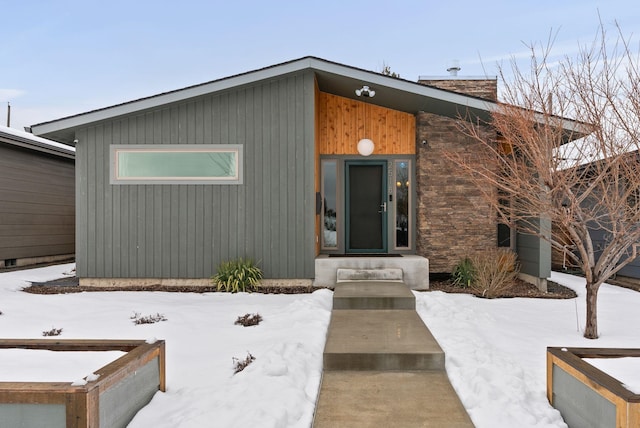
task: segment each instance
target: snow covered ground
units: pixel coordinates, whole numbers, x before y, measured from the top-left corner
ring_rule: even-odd
[[[91,374],[96,370],[123,356],[126,352],[116,351],[94,352],[71,351],[60,352],[45,350],[1,349],[0,353],[1,381],[6,382],[65,382],[72,383],[82,381],[84,377]]]
[[[19,291],[31,281],[43,281],[60,277],[73,270],[72,264],[0,274],[0,338],[42,338],[42,331],[63,328],[61,338],[116,339],[165,339],[167,348],[167,392],[158,394],[131,422],[131,428],[166,427],[309,427],[320,380],[325,334],[330,318],[332,292],[325,290],[299,295],[227,294],[187,294],[152,292],[97,292],[61,295],[33,295]],[[640,347],[640,323],[637,309],[640,305],[640,293],[606,285],[601,288],[599,301],[600,339],[592,342],[581,337],[585,314],[583,279],[554,272],[552,279],[577,291],[580,298],[571,300],[516,299],[489,300],[437,292],[416,292],[418,312],[446,352],[447,370],[453,384],[477,427],[565,427],[560,414],[549,405],[546,398],[546,346]],[[247,313],[259,313],[264,319],[257,327],[234,326],[236,318]],[[135,314],[145,315],[163,314],[168,320],[153,324],[135,325],[130,318]],[[235,376],[233,358],[244,359],[249,352],[256,360]],[[0,381],[9,376],[3,364],[0,369]],[[90,367],[98,368],[104,363],[96,360]],[[30,369],[24,368],[23,378],[28,377]],[[21,369],[12,366],[13,375]]]

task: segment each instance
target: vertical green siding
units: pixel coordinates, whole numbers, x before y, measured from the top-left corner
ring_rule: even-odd
[[[549,278],[551,271],[551,246],[549,241],[542,239],[535,235],[519,233],[516,238],[516,243],[521,272],[539,278]],[[534,221],[542,234],[550,237],[550,223],[548,219],[536,219]]]
[[[78,243],[77,268],[79,277],[182,278],[206,278],[212,276],[219,262],[239,257],[249,257],[259,261],[267,278],[310,278],[314,276],[315,238],[313,197],[314,193],[314,77],[310,71],[251,86],[202,97],[133,116],[127,116],[78,131],[77,226]],[[113,144],[244,144],[244,181],[242,185],[109,185],[109,146]]]

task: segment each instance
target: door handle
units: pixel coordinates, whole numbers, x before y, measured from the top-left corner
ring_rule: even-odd
[[[377,212],[379,213],[383,213],[387,211],[387,204],[388,203],[384,202],[380,205],[381,210]]]

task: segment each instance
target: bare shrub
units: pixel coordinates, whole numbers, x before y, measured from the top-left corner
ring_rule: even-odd
[[[505,249],[493,249],[472,257],[472,262],[474,269],[474,279],[470,284],[470,288],[478,295],[483,297],[492,298],[498,297],[511,287],[512,287],[517,276],[519,268],[517,262],[517,255],[512,251]]]
[[[237,325],[241,325],[245,327],[251,326],[258,325],[263,319],[261,315],[257,313],[255,314],[251,314],[247,313],[247,314],[238,317],[234,324]]]
[[[234,366],[234,374],[236,374],[242,371],[243,370],[250,364],[255,360],[255,358],[252,354],[248,353],[247,352],[247,356],[243,359],[241,360],[239,359],[234,357],[232,358]]]
[[[156,323],[162,321],[166,321],[167,319],[163,314],[157,313],[154,315],[141,316],[141,313],[135,312],[130,318],[136,325],[147,324],[151,324]]]
[[[53,336],[60,336],[63,330],[62,328],[52,328],[51,330],[45,331],[42,332],[42,335],[46,337]]]

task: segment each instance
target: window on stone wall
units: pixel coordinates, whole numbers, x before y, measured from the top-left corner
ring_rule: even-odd
[[[513,231],[509,224],[504,223],[499,221],[497,225],[497,239],[498,247],[503,247],[510,248],[514,249],[513,235]],[[499,200],[500,206],[507,207],[512,206],[508,197],[504,195],[500,195]]]

